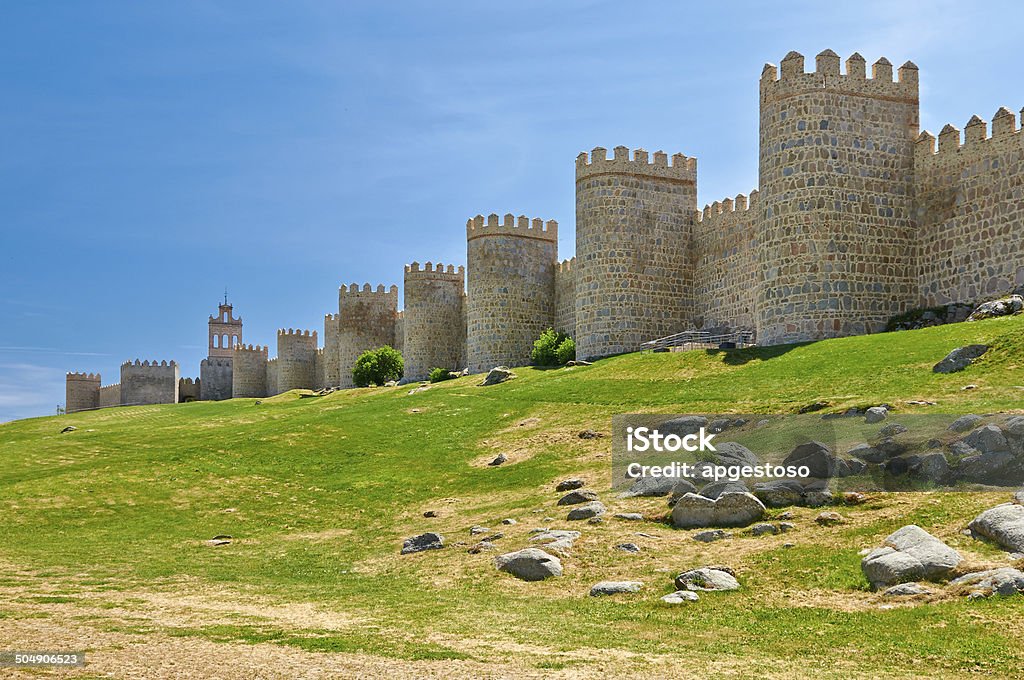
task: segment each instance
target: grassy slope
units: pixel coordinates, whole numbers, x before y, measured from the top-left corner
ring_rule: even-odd
[[[126,408],[0,425],[0,559],[62,582],[70,599],[90,588],[128,589],[180,583],[182,578],[263,594],[281,602],[313,601],[360,617],[364,623],[343,634],[280,627],[254,619],[219,628],[176,628],[170,633],[223,639],[270,640],[312,649],[368,652],[402,658],[500,658],[501,651],[476,656],[462,641],[494,637],[544,648],[529,657],[540,668],[575,663],[551,652],[581,647],[703,658],[757,658],[760,663],[804,661],[808,668],[899,671],[912,662],[925,675],[1022,666],[1020,601],[944,602],[883,611],[864,589],[857,552],[904,523],[919,522],[978,560],[1006,558],[958,533],[976,512],[1002,499],[971,494],[886,496],[848,513],[851,523],[832,529],[817,528],[803,510],[795,549],[782,550],[782,538],[744,538],[705,547],[658,523],[587,525],[561,580],[523,584],[493,570],[490,555],[467,555],[461,547],[399,558],[401,538],[428,529],[440,530],[450,541],[469,541],[467,527],[517,517],[500,544],[507,550],[525,546],[528,529],[564,512],[554,508],[553,480],[580,473],[600,491],[609,483],[608,440],[581,441],[574,434],[585,427],[607,432],[611,414],[641,410],[669,412],[789,412],[816,400],[830,401],[834,409],[888,402],[908,412],[907,400],[938,401],[932,409],[961,413],[1017,409],[1024,405],[1024,316],[916,331],[754,351],[629,355],[558,372],[519,369],[516,381],[491,388],[476,387],[479,377],[463,378],[410,395],[410,388],[358,390],[308,400],[285,394],[256,405],[253,400]],[[741,593],[707,596],[697,607],[671,608],[658,601],[679,569],[724,562],[738,568],[746,587]],[[929,368],[950,349],[971,342],[989,342],[995,349],[965,373],[935,376]],[[645,594],[618,599],[585,597],[591,583],[616,576],[646,581]],[[605,492],[612,511],[664,512],[664,500],[619,500]],[[632,557],[610,549],[624,539],[644,543],[645,553]],[[210,549],[202,541],[222,532],[236,537],[233,545]],[[482,465],[500,450],[510,453],[511,463],[498,469]],[[427,508],[442,511],[439,519],[420,518]],[[638,529],[660,538],[637,540]],[[66,424],[80,429],[59,435]]]

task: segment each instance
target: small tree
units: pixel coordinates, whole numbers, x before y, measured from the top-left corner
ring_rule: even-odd
[[[534,365],[541,366],[552,366],[563,365],[568,361],[575,358],[575,346],[573,340],[563,333],[557,332],[548,327],[534,343],[531,353],[531,359]]]
[[[398,381],[404,374],[404,361],[401,353],[389,346],[384,346],[373,350],[368,350],[359,356],[352,369],[353,382],[359,387],[367,387],[373,385],[382,386],[390,381]]]
[[[453,379],[458,376],[450,371],[450,370],[438,367],[434,367],[429,374],[429,383],[435,383]]]

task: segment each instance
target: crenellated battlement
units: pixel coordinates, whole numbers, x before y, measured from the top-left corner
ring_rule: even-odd
[[[962,136],[960,129],[950,124],[945,125],[937,137],[925,129],[919,136],[915,146],[915,163],[919,169],[926,171],[938,167],[974,162],[985,157],[1024,147],[1024,136],[1018,128],[1016,115],[1009,108],[1001,107],[991,119],[991,135],[988,134],[989,127],[987,122],[975,114],[966,124]],[[1021,110],[1021,121],[1024,126],[1024,110]]]
[[[73,381],[101,382],[101,376],[99,373],[72,372],[66,372],[66,380]]]
[[[394,284],[387,288],[382,284],[378,284],[375,289],[368,283],[363,284],[361,288],[357,283],[352,283],[347,286],[343,284],[339,289],[339,295],[343,296],[347,295],[352,296],[366,296],[370,295],[377,296],[395,296],[397,300],[398,287]]]
[[[139,359],[135,359],[133,363],[131,360],[122,363],[122,367],[130,366],[141,367],[173,367],[178,365],[173,359],[169,362],[165,360],[161,361],[153,360],[152,361],[148,360],[142,361]]]
[[[883,56],[872,65],[870,78],[867,73],[866,60],[858,52],[847,58],[845,73],[840,70],[840,58],[834,51],[826,49],[815,57],[815,69],[810,72],[805,72],[805,57],[801,54],[792,50],[785,56],[779,66],[767,62],[762,71],[760,86],[762,103],[775,101],[809,91],[831,90],[851,95],[898,101],[918,102],[919,74],[918,67],[911,61],[905,62],[896,72],[896,80],[893,79],[893,64]]]
[[[265,346],[248,344],[243,344],[234,346],[234,353],[246,353],[261,354],[265,356],[269,354],[269,347]]]
[[[419,263],[415,261],[405,266],[405,279],[412,279],[448,280],[455,282],[460,282],[464,280],[465,276],[465,267],[460,265],[457,268],[453,265],[446,266],[441,263],[426,262],[422,267]]]
[[[298,337],[309,338],[314,341],[316,341],[318,337],[317,330],[312,330],[314,331],[299,329],[294,329],[290,328],[286,329],[281,328],[277,330],[277,335],[279,340],[283,337]]]
[[[639,175],[692,183],[696,183],[697,159],[680,153],[673,154],[671,158],[663,151],[657,151],[649,156],[648,152],[641,148],[633,150],[631,157],[629,147],[621,146],[614,147],[612,158],[608,157],[607,148],[595,147],[590,153],[582,152],[576,158],[576,177],[577,181],[597,175],[612,174]]]
[[[755,189],[751,191],[749,195],[739,194],[734,198],[728,198],[706,205],[702,211],[695,211],[694,216],[695,222],[713,221],[718,215],[727,215],[738,212],[746,212],[757,209],[759,205],[759,191]]]
[[[557,266],[556,272],[559,274],[564,274],[572,272],[576,265],[576,256],[557,263],[556,268]]]
[[[233,361],[232,357],[209,357],[204,359],[200,362],[201,370],[203,367],[210,368],[225,368],[230,369],[233,365]]]
[[[512,214],[507,212],[501,220],[496,213],[491,213],[486,219],[480,214],[466,221],[467,240],[494,235],[509,235],[548,241],[557,243],[558,223],[554,220],[545,221],[539,218],[531,219],[522,214],[517,218]]]
[[[179,387],[190,386],[194,386],[200,382],[199,378],[195,379],[187,377],[179,378]]]

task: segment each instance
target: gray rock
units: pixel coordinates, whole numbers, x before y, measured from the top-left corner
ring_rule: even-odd
[[[784,522],[779,523],[779,527],[782,532],[786,533],[797,529],[796,525],[791,522]]]
[[[435,550],[444,548],[444,538],[439,534],[431,532],[427,532],[416,536],[411,537],[405,540],[400,554],[407,554],[420,552],[428,550]]]
[[[867,409],[865,413],[865,423],[872,424],[880,422],[886,418],[888,412],[886,408],[878,406]]]
[[[964,439],[964,442],[981,453],[988,453],[1009,451],[1009,444],[1001,428],[996,425],[989,424],[978,428],[969,433]]]
[[[983,537],[993,541],[1012,552],[1024,552],[1024,505],[1012,501],[986,510],[977,516],[968,526],[973,535]]]
[[[766,507],[777,508],[797,505],[802,501],[804,489],[800,483],[793,480],[772,480],[765,482],[761,482],[754,485],[753,493]]]
[[[773,524],[764,522],[755,524],[750,527],[750,531],[753,536],[760,536],[769,534],[774,535],[781,533],[781,529]]]
[[[681,479],[673,486],[668,503],[669,507],[673,507],[678,499],[687,493],[698,493],[697,487],[690,481],[685,479]]]
[[[916,456],[908,456],[907,461],[909,470],[916,475],[930,481],[939,482],[945,478],[949,471],[949,466],[945,456],[941,451],[935,451]]]
[[[577,436],[580,439],[589,440],[602,438],[606,435],[591,429],[587,429],[579,432]]]
[[[628,521],[642,521],[644,516],[640,513],[617,513],[613,516],[617,519]]]
[[[697,602],[699,599],[698,593],[687,590],[680,590],[673,593],[667,594],[661,598],[662,601],[669,604],[681,604],[689,602]]]
[[[729,427],[730,421],[725,418],[719,418],[708,422],[707,431],[712,433],[719,434]]]
[[[530,542],[541,544],[548,549],[563,553],[568,551],[572,548],[574,543],[581,535],[579,531],[561,530],[542,530],[531,537]]]
[[[59,432],[62,434],[77,431],[78,428],[70,425],[65,427]]]
[[[604,523],[604,518],[600,516],[594,516],[587,519],[587,523],[593,525],[598,525]]]
[[[727,571],[712,567],[704,567],[680,573],[675,580],[675,587],[680,590],[695,591],[726,591],[739,589],[740,585],[735,576]]]
[[[626,543],[621,543],[614,546],[617,550],[629,553],[639,553],[641,550],[639,546],[634,543],[628,542]]]
[[[673,434],[682,437],[688,434],[694,434],[699,432],[700,428],[708,426],[709,422],[707,418],[703,416],[683,416],[676,418],[667,420],[658,425],[657,429],[663,434]]]
[[[1024,506],[1024,490],[1020,490],[1014,494],[1013,503]]]
[[[823,507],[834,503],[834,497],[831,491],[827,489],[813,489],[805,492],[804,497],[804,505],[811,508]]]
[[[517,524],[517,520],[516,520],[512,518],[505,518],[500,522],[504,525],[513,525]]]
[[[756,455],[750,450],[744,446],[736,442],[715,442],[716,451],[711,454],[714,462],[719,465],[730,466],[743,466],[747,465],[752,466],[758,465],[760,462]]]
[[[604,514],[607,509],[600,501],[592,501],[576,507],[569,512],[567,516],[567,520],[580,520],[593,518]]]
[[[585,486],[585,481],[578,478],[571,478],[563,480],[557,484],[555,490],[558,492],[565,492],[574,490]]]
[[[745,493],[749,491],[743,481],[721,481],[719,482],[713,482],[705,486],[700,490],[699,495],[714,500],[718,499],[723,493]]]
[[[887,597],[905,597],[925,595],[930,595],[933,591],[918,583],[911,582],[909,583],[904,583],[893,586],[884,591],[883,595]]]
[[[598,494],[589,490],[575,490],[567,494],[558,500],[557,505],[561,506],[570,505],[576,505],[598,500]]]
[[[870,463],[881,463],[885,461],[887,457],[884,453],[866,443],[862,443],[856,445],[849,450],[848,454],[855,457]]]
[[[528,548],[497,556],[494,561],[498,570],[509,573],[525,581],[538,581],[562,575],[562,565],[558,558],[538,548]]]
[[[883,437],[892,437],[907,432],[907,427],[899,423],[892,423],[881,428],[878,434]]]
[[[756,497],[749,493],[728,492],[723,494],[715,501],[700,495],[689,493],[679,499],[672,510],[672,519],[674,526],[682,528],[729,527],[741,527],[746,526],[763,518],[765,514],[765,506]]]
[[[972,429],[983,420],[982,417],[974,414],[969,414],[958,417],[948,426],[948,430],[955,432],[965,432]]]
[[[499,384],[517,377],[508,367],[500,366],[491,369],[488,373],[484,381],[481,385],[484,386],[489,386]]]
[[[1008,596],[1024,592],[1024,572],[1014,568],[1005,567],[966,574],[951,581],[951,585],[970,589],[974,592],[981,592],[987,595],[997,594],[1003,596]]]
[[[508,459],[505,453],[501,453],[487,464],[490,466],[497,466],[501,465],[506,462]]]
[[[1007,483],[1007,472],[1015,461],[1013,454],[1007,451],[1000,451],[968,456],[962,459],[955,471],[955,476],[965,481],[993,485],[1003,485]]]
[[[864,575],[874,589],[919,579],[934,580],[946,576],[961,562],[962,558],[959,553],[916,525],[908,525],[891,534],[885,539],[883,547],[872,550],[862,561],[861,565]]]
[[[482,552],[493,550],[497,549],[497,546],[487,540],[483,540],[466,550],[470,554],[478,554]]]
[[[952,351],[932,368],[934,373],[947,374],[962,371],[975,360],[983,355],[989,349],[987,345],[979,344],[974,344],[957,348]]]
[[[640,591],[644,584],[638,581],[601,581],[590,588],[590,597],[604,596],[623,593],[635,593]]]
[[[1003,298],[983,303],[974,309],[966,321],[975,321],[990,318],[1015,314],[1020,312],[1024,306],[1024,297],[1015,294]]]
[[[691,537],[696,541],[708,543],[732,537],[733,533],[720,529],[715,529],[698,532]]]
[[[819,514],[815,519],[816,523],[822,526],[835,526],[844,523],[844,518],[838,512],[832,511],[827,511]]]
[[[474,525],[469,529],[470,535],[476,535],[492,531],[488,528],[477,525]]]
[[[685,480],[679,480],[673,477],[660,477],[646,476],[637,478],[626,492],[621,493],[619,497],[656,497],[669,495],[676,484],[682,482],[690,483]]]
[[[787,466],[793,465],[798,467],[805,466],[809,468],[811,478],[820,479],[829,479],[836,476],[840,471],[841,460],[837,458],[830,448],[821,442],[811,441],[797,446],[784,460],[782,465]]]

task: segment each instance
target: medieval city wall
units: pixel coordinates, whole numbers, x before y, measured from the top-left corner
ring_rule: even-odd
[[[960,130],[948,124],[938,135],[938,148],[934,135],[923,132],[915,146],[915,205],[920,248],[918,286],[921,306],[935,306],[952,302],[978,302],[1024,284],[1024,134],[1018,129],[1016,115],[1007,108],[1002,108],[993,116],[990,136],[985,121],[976,116],[967,123],[962,141]]]
[[[427,378],[431,369],[436,367],[461,370],[465,355],[466,330],[463,324],[463,307],[465,268],[428,262],[422,269],[417,261],[405,267],[404,277],[403,352],[405,363],[405,379],[422,380]]]
[[[340,383],[339,346],[339,330],[340,314],[327,314],[324,318],[324,348],[322,364],[322,379],[325,387],[337,387]]]
[[[392,347],[404,355],[405,341],[405,317],[404,310],[400,310],[396,312],[394,330],[394,337],[395,343]]]
[[[356,360],[363,352],[387,345],[394,347],[398,300],[398,287],[393,285],[386,289],[382,284],[373,289],[367,282],[361,289],[355,283],[339,288],[339,313],[338,344],[339,387],[353,387],[352,370]]]
[[[122,402],[121,393],[121,386],[118,382],[114,384],[100,387],[99,396],[99,407],[104,408],[120,406]]]
[[[316,359],[318,340],[317,332],[307,330],[279,329],[277,333],[277,371],[277,392],[281,393],[295,389],[313,389],[317,383],[316,368]]]
[[[198,401],[202,400],[201,387],[202,379],[179,378],[179,392],[178,397],[179,403]]]
[[[200,385],[201,401],[218,401],[232,398],[232,356],[223,357],[219,356],[212,356],[201,361],[200,368]]]
[[[758,191],[754,190],[749,197],[742,194],[713,203],[694,215],[693,226],[695,325],[701,329],[728,332],[754,329],[756,325],[757,295],[759,283],[757,260],[758,233],[761,223],[761,208]]]
[[[133,362],[125,362],[121,367],[121,405],[162,404],[179,403],[179,365],[173,361],[141,361],[137,359]]]
[[[486,219],[479,215],[467,221],[467,363],[471,372],[484,371],[499,365],[518,366],[529,364],[533,343],[542,332],[554,324],[555,272],[557,260],[557,222],[506,215],[501,223],[497,214],[492,214]]]
[[[236,345],[233,352],[232,391],[233,398],[258,398],[268,396],[267,383],[267,367],[269,348],[265,346],[253,345]]]
[[[576,333],[575,307],[576,301],[575,257],[557,263],[555,270],[554,330],[575,337]]]
[[[100,374],[70,372],[66,374],[66,391],[65,412],[70,413],[95,409],[100,407],[100,390],[101,378]]]
[[[276,357],[267,361],[266,368],[266,396],[273,396],[280,393],[279,386],[279,379],[278,360]]]

